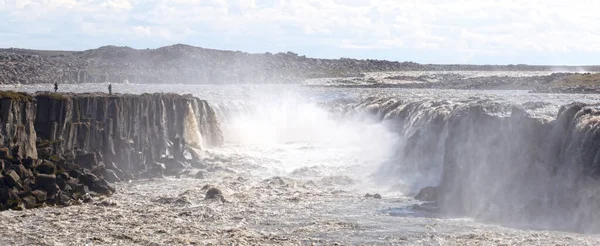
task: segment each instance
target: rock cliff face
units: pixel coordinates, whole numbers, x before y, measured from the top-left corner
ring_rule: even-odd
[[[600,111],[597,106],[575,103],[563,106],[555,117],[539,116],[524,108],[530,105],[514,105],[489,101],[469,100],[457,102],[443,101],[433,101],[405,102],[388,98],[372,98],[353,106],[352,110],[367,111],[389,124],[402,138],[397,147],[397,156],[382,166],[378,176],[381,181],[387,181],[405,188],[407,192],[416,192],[425,187],[421,194],[436,194],[426,199],[435,201],[439,206],[440,212],[450,215],[469,216],[507,223],[530,223],[537,227],[592,232],[597,232],[600,225],[600,148]]]
[[[2,144],[7,147],[19,144],[21,157],[42,158],[48,158],[53,155],[76,158],[89,154],[95,153],[92,159],[97,162],[101,160],[107,165],[113,165],[126,172],[137,172],[149,170],[171,159],[182,161],[186,152],[196,156],[197,150],[209,145],[219,145],[222,141],[219,123],[213,110],[206,102],[190,95],[162,94],[122,95],[92,94],[38,94],[33,96],[22,94],[12,93],[23,97],[6,96],[0,99],[0,123],[2,127]]]

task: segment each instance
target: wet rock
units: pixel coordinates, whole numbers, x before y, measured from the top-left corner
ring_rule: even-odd
[[[72,205],[73,201],[73,200],[69,195],[64,192],[60,192],[58,195],[57,204],[64,206],[68,206]]]
[[[179,206],[183,206],[190,205],[192,204],[186,196],[180,196],[178,197],[161,197],[153,201],[154,202],[164,204],[171,204]]]
[[[97,206],[112,207],[116,207],[117,205],[117,203],[113,201],[105,200],[104,199],[103,201],[93,204]]]
[[[83,184],[89,187],[90,187],[96,182],[100,180],[97,176],[91,173],[87,173],[80,176],[79,177],[79,181]]]
[[[380,199],[383,197],[381,195],[377,193],[373,194],[367,193],[365,196],[365,198],[369,198]]]
[[[205,199],[216,199],[222,201],[224,201],[225,200],[223,195],[220,189],[213,187],[212,187],[208,189],[205,196]]]
[[[173,158],[169,158],[164,161],[165,167],[168,170],[172,169],[176,170],[180,170],[188,168],[188,166],[182,162],[177,160]]]
[[[110,169],[105,169],[104,179],[109,182],[111,183],[120,182],[121,180],[115,171]]]
[[[35,190],[30,193],[35,197],[37,202],[40,203],[45,202],[47,199],[47,192],[42,190]]]
[[[36,206],[36,198],[32,196],[27,196],[21,199],[25,208],[30,209],[35,208]]]
[[[115,188],[105,180],[101,179],[94,181],[92,185],[89,188],[90,190],[99,194],[108,196],[113,194],[115,192]]]
[[[263,183],[274,186],[285,186],[287,183],[285,179],[281,177],[277,176],[262,181]]]
[[[421,189],[421,191],[413,198],[420,201],[436,201],[437,199],[437,187],[428,186]]]
[[[195,179],[206,179],[208,175],[208,173],[206,171],[202,170],[198,171],[194,176]]]

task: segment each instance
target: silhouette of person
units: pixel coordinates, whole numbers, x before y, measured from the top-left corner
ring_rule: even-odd
[[[109,84],[108,88],[109,94],[110,96],[112,93],[112,84]]]
[[[57,82],[55,82],[54,87],[55,93],[56,93],[58,89],[58,85]]]

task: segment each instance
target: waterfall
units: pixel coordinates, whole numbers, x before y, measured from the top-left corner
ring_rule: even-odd
[[[190,152],[193,152],[199,156],[200,152],[203,148],[204,144],[204,141],[196,112],[194,109],[193,101],[189,101],[187,107],[187,111],[184,122],[184,138],[187,146]]]

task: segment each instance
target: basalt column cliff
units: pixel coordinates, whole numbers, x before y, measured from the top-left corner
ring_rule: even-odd
[[[186,166],[186,159],[195,159],[202,148],[221,144],[222,137],[218,121],[213,110],[207,102],[189,95],[165,94],[123,95],[91,94],[59,94],[41,93],[34,95],[8,92],[4,92],[0,101],[0,144],[7,148],[15,151],[20,158],[47,159],[55,158],[69,160],[85,168],[91,169],[101,161],[107,166],[123,172],[129,177],[155,169],[167,169],[171,166]]]

